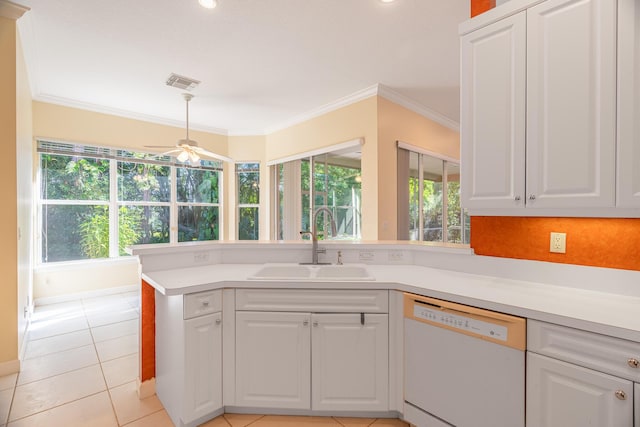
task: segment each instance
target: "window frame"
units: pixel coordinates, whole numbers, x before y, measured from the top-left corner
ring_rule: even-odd
[[[449,242],[449,229],[448,222],[449,200],[449,165],[456,165],[459,169],[460,165],[460,161],[456,159],[399,141],[397,141],[397,149],[407,151],[410,159],[411,154],[418,154],[418,160],[417,174],[418,184],[418,239],[414,241],[420,241],[444,244],[455,244],[466,245],[467,235],[465,220],[467,216],[464,209],[461,207],[460,215],[461,229],[461,243],[457,243]],[[424,240],[425,221],[424,212],[424,155],[442,161],[442,222],[441,226],[442,240],[432,241]],[[401,208],[406,209],[407,215],[411,210],[411,200],[409,196],[409,205]],[[411,241],[410,233],[411,229],[407,229],[408,240]],[[408,185],[408,183],[399,183],[399,185]],[[409,173],[409,181],[412,177]],[[410,220],[408,224],[410,227]]]
[[[206,161],[205,166],[193,166],[187,163],[178,162],[175,158],[131,149],[101,147],[57,141],[49,139],[37,139],[38,167],[36,173],[36,185],[38,189],[36,213],[36,235],[37,265],[48,265],[122,258],[119,252],[119,209],[123,206],[169,207],[169,244],[178,244],[187,243],[192,241],[178,242],[178,211],[180,207],[189,206],[218,207],[218,233],[217,240],[223,240],[224,227],[223,218],[223,182],[224,174],[222,162]],[[45,241],[43,217],[45,206],[109,206],[109,256],[105,258],[83,258],[60,261],[45,261],[43,254]],[[43,197],[43,179],[42,155],[52,155],[109,160],[109,195],[107,200],[49,199]],[[170,192],[168,201],[141,201],[119,200],[118,169],[118,162],[156,164],[169,167]],[[218,203],[194,202],[178,202],[177,185],[177,168],[203,169],[215,171],[218,175],[217,189]],[[144,157],[135,157],[137,154]]]
[[[250,239],[240,239],[240,222],[241,218],[240,211],[244,208],[253,208],[257,210],[257,219],[256,223],[258,230],[257,238],[252,240],[260,240],[260,219],[261,211],[260,206],[261,168],[261,162],[257,161],[243,161],[234,163],[234,169],[236,204],[235,214],[236,216],[236,225],[235,236],[236,240],[245,240],[250,241]],[[253,172],[257,173],[257,190],[258,198],[257,203],[243,203],[240,199],[240,185],[239,174],[244,172]],[[240,170],[238,165],[256,165],[255,169],[251,170]]]

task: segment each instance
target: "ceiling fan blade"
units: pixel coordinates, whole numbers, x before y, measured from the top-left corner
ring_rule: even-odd
[[[194,146],[190,148],[192,149],[192,150],[200,155],[227,162],[233,163],[235,161],[234,160],[226,156],[215,153],[212,152],[202,148],[200,147]]]

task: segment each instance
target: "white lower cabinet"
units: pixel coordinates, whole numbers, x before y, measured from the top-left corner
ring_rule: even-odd
[[[350,410],[354,411],[387,410],[388,403],[388,314],[312,314],[312,409],[317,410]]]
[[[527,353],[527,427],[582,427],[587,426],[610,427],[633,427],[633,383],[627,380],[533,353]],[[618,396],[627,396],[623,401]]]
[[[222,295],[220,291],[208,291],[186,295],[166,296],[156,293],[156,393],[174,424],[179,427],[194,427],[214,417],[222,412],[222,320],[221,305]]]
[[[634,427],[640,427],[640,384],[635,384],[634,392],[634,396],[635,406],[634,410],[635,418]]]
[[[309,383],[311,370],[310,351],[310,313],[261,312],[236,312],[236,405],[245,407],[309,409],[310,391]]]
[[[640,343],[633,342],[547,323],[528,320],[527,380],[526,391],[526,427],[582,427],[587,426],[610,427],[640,427],[640,388],[638,382],[640,378]],[[636,407],[634,420],[634,401]]]
[[[185,390],[184,413],[189,414],[192,419],[203,417],[222,407],[222,330],[221,326],[222,314],[218,313],[190,319],[185,321],[185,340],[186,346],[185,363],[187,368],[185,372]]]
[[[236,362],[235,405],[240,407],[324,411],[387,412],[389,407],[389,365],[387,291],[307,291],[289,292],[285,299],[280,299],[291,311],[300,306],[311,312],[245,310],[249,307],[270,307],[273,296],[283,297],[279,292],[244,290],[236,292]],[[360,313],[330,312],[362,308],[365,304],[373,312]],[[350,298],[361,299],[363,306],[356,302],[344,305]],[[315,313],[315,309],[331,313]]]

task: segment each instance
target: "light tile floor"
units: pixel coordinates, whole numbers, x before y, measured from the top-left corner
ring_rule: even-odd
[[[28,341],[21,372],[0,378],[0,427],[82,427],[86,426],[97,427],[172,427],[173,425],[159,400],[154,396],[141,400],[136,395],[136,379],[138,375],[138,331],[140,297],[136,291],[97,298],[89,298],[71,302],[36,307],[28,336]],[[327,426],[360,427],[364,426],[383,427],[404,427],[409,425],[398,420],[319,417],[295,417],[226,414],[206,423],[202,427],[284,427]]]

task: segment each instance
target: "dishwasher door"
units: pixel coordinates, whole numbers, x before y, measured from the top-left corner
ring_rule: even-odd
[[[416,408],[424,412],[426,416],[406,420],[420,427],[449,424],[456,427],[523,427],[525,420],[525,353],[526,323],[525,319],[405,293],[405,400],[411,410],[405,412],[416,413]],[[420,420],[434,420],[428,423]]]

